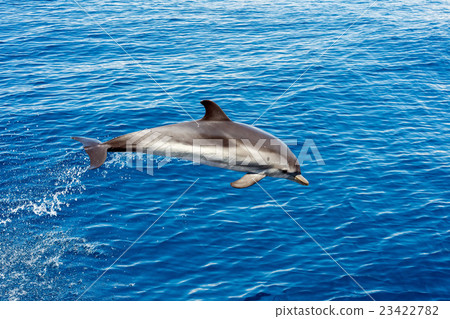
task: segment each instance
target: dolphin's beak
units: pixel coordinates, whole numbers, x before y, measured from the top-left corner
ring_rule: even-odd
[[[303,185],[308,186],[309,184],[308,180],[304,177],[301,175],[296,175],[295,177],[295,181]]]

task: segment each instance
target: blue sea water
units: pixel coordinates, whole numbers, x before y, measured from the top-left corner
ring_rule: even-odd
[[[77,0],[90,16],[73,1],[2,1],[0,5],[0,201],[0,300],[372,300],[450,300],[450,192],[449,35],[450,6],[448,1],[358,1],[265,1],[121,1]],[[246,189],[232,189],[229,184],[243,174],[173,159],[151,176],[128,165],[126,154],[111,154],[102,168],[87,171],[88,159],[81,147],[71,136],[87,136],[105,141],[125,133],[187,120],[203,117],[202,98],[216,101],[234,121],[251,124],[263,114],[254,125],[286,140],[299,140],[291,149],[298,155],[305,140],[313,140],[326,165],[319,165],[310,151],[304,159],[301,171],[311,184],[307,187],[285,180],[267,178],[260,182],[269,195],[256,185]],[[181,197],[182,193],[199,177],[198,181]]]

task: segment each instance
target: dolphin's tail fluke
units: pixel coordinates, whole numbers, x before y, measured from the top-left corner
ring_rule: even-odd
[[[72,137],[72,139],[76,140],[82,143],[86,152],[89,156],[90,160],[90,165],[89,169],[94,169],[99,167],[105,162],[107,155],[107,151],[110,146],[103,144],[99,141],[95,139],[80,137]]]

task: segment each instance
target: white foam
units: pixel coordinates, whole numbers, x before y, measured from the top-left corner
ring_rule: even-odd
[[[7,212],[7,214],[12,215],[20,211],[25,211],[30,210],[35,214],[39,216],[45,215],[56,216],[59,211],[64,207],[69,207],[69,199],[68,195],[85,190],[85,186],[81,184],[81,176],[87,169],[76,167],[65,169],[60,175],[56,183],[55,182],[56,189],[51,190],[40,199],[27,201],[24,203],[19,204],[15,207],[10,207]],[[0,224],[6,224],[6,222],[0,222]],[[12,220],[6,220],[9,222]]]

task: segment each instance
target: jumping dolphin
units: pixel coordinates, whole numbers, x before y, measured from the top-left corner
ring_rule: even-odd
[[[100,167],[106,159],[108,152],[147,152],[155,155],[179,158],[194,162],[248,173],[238,180],[231,183],[234,188],[246,188],[258,182],[267,176],[292,180],[304,185],[309,185],[308,181],[301,175],[300,166],[295,156],[285,143],[267,132],[248,125],[231,121],[219,106],[212,101],[206,100],[200,102],[205,107],[205,116],[199,120],[163,126],[135,132],[120,136],[103,143],[95,139],[79,137],[71,137],[83,144],[85,150],[90,158],[90,170]]]

